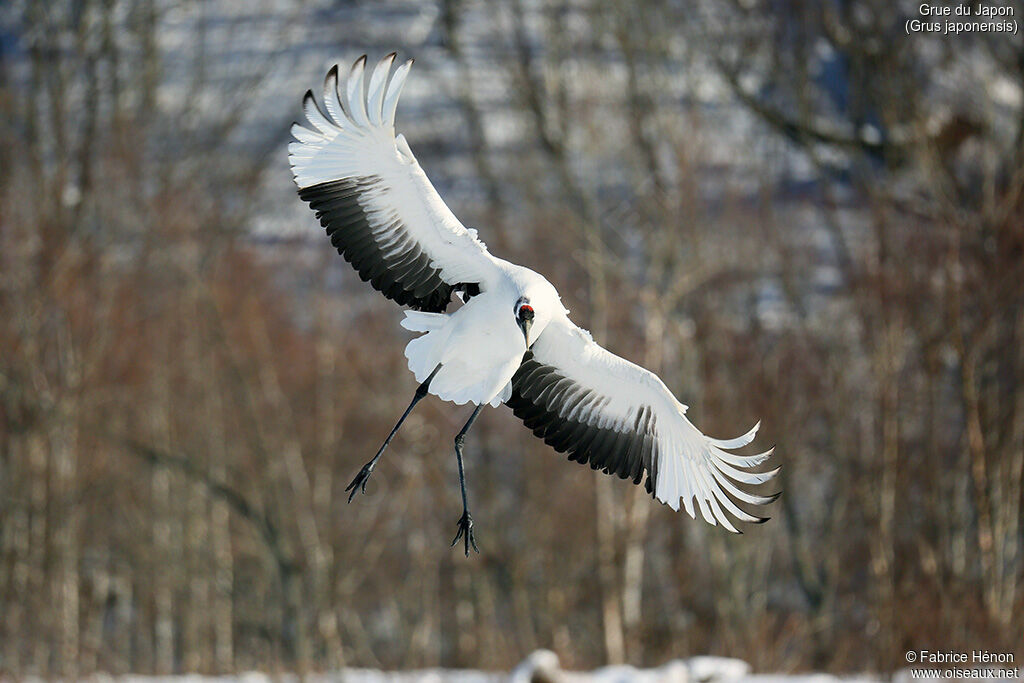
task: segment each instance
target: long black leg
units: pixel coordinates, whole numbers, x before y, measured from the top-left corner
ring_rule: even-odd
[[[365,492],[366,483],[381,456],[407,417],[419,401],[427,395],[430,383],[441,367],[440,363],[431,373],[423,383],[419,385],[411,402],[374,457],[364,466],[345,490],[350,492],[348,503],[352,500],[357,491]]]
[[[462,429],[455,438],[455,448],[458,464],[460,485],[463,505],[463,513],[458,522],[459,529],[452,543],[453,548],[462,537],[465,545],[465,554],[468,558],[470,546],[479,553],[475,540],[473,529],[473,520],[468,508],[463,459],[463,446],[466,434],[484,406],[478,405]]]

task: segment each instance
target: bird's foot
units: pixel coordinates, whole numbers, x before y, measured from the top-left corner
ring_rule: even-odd
[[[474,522],[468,510],[465,510],[458,522],[459,529],[451,545],[453,547],[458,543],[460,539],[463,539],[465,548],[465,556],[469,557],[469,551],[471,546],[475,552],[480,553],[476,543],[473,530]]]
[[[363,466],[359,472],[345,490],[351,492],[348,498],[349,504],[357,492],[360,491],[365,494],[366,483],[371,475],[375,465],[373,461]]]

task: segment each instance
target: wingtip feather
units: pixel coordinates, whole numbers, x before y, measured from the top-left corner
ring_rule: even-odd
[[[305,149],[305,145],[318,144],[324,139],[322,135],[311,130],[298,122],[293,122],[288,130],[296,142],[301,144],[302,147],[294,149],[289,144],[289,156],[292,158],[298,149]]]
[[[344,107],[338,92],[339,74],[339,67],[336,63],[328,72],[324,78],[323,87],[323,101],[329,115],[335,124],[341,126],[347,119]]]
[[[410,59],[391,72],[390,77],[385,87],[384,98],[382,108],[382,118],[384,125],[390,126],[394,126],[396,112],[399,99],[407,77],[413,63],[414,59]]]
[[[392,52],[379,61],[372,71],[369,81],[367,96],[367,103],[368,113],[371,123],[377,126],[385,125],[384,114],[384,102],[388,83],[396,53]]]
[[[362,126],[367,126],[371,125],[367,114],[365,86],[365,67],[368,57],[364,54],[355,61],[346,80],[347,109],[356,124]]]
[[[336,89],[339,78],[339,64],[334,64],[327,73],[324,78],[323,85],[323,89],[325,93],[332,89]]]
[[[326,135],[330,136],[337,132],[338,128],[336,124],[331,122],[323,113],[320,108],[311,89],[306,91],[302,101],[303,112],[311,125],[317,130]]]
[[[737,449],[750,443],[753,441],[760,427],[761,423],[759,419],[752,428],[742,435],[731,439],[713,439],[709,437],[709,441],[717,447],[729,450]]]

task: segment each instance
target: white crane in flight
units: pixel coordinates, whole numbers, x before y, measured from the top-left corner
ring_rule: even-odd
[[[312,207],[333,244],[364,280],[397,304],[409,306],[401,326],[422,334],[408,343],[404,353],[419,385],[410,404],[374,457],[360,471],[345,491],[362,490],[388,444],[417,403],[429,393],[456,404],[475,403],[475,409],[455,440],[463,508],[453,546],[462,538],[466,555],[477,545],[467,499],[463,461],[463,439],[484,406],[506,403],[533,433],[569,459],[641,484],[658,500],[695,518],[695,502],[706,522],[737,532],[727,513],[744,522],[766,522],[735,504],[766,505],[779,495],[763,496],[741,489],[737,484],[762,485],[779,471],[751,472],[772,454],[772,449],[754,456],[727,453],[752,442],[759,424],[739,438],[720,440],[707,437],[686,418],[686,409],[655,374],[607,351],[570,320],[555,288],[540,273],[492,256],[473,230],[465,228],[447,207],[419,165],[403,135],[394,134],[396,105],[413,60],[393,70],[394,52],[368,73],[364,55],[340,82],[337,65],[329,71],[323,87],[323,112],[309,90],[302,101],[307,125],[293,124],[288,156],[300,197]],[[451,313],[446,312],[454,291],[465,303]]]

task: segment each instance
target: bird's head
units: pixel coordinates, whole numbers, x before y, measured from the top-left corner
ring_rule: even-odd
[[[536,317],[536,313],[528,298],[524,296],[518,299],[515,306],[514,312],[517,324],[522,331],[527,348],[529,348],[531,341],[530,332],[534,324]]]
[[[523,334],[526,347],[530,348],[539,337],[552,319],[559,315],[563,315],[567,313],[554,287],[543,278],[536,276],[534,280],[521,290],[521,294],[515,304],[514,311],[516,322]]]

